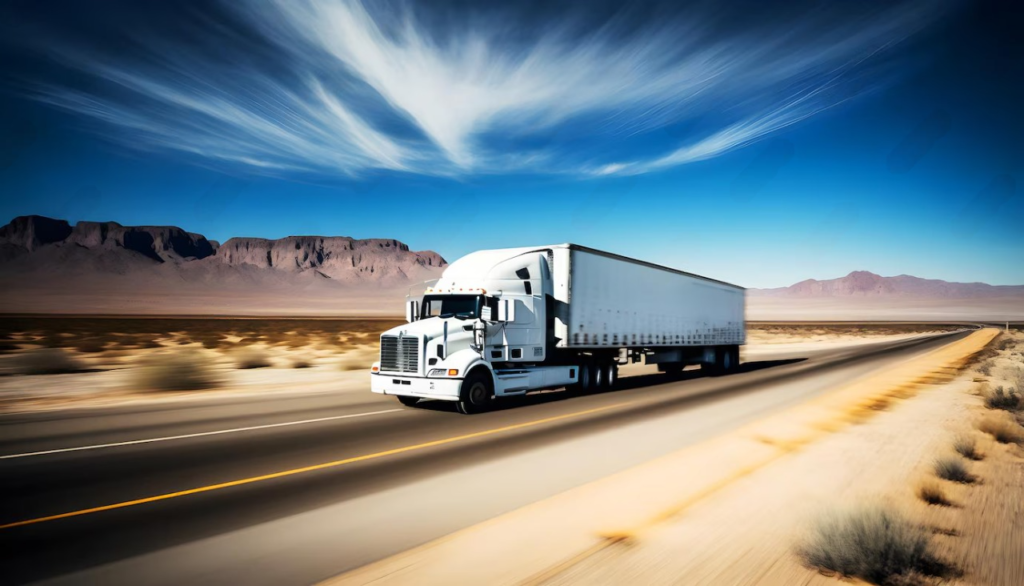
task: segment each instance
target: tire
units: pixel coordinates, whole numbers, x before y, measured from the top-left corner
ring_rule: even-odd
[[[415,406],[421,399],[417,397],[403,396],[396,396],[397,400],[403,405],[409,407]]]
[[[464,414],[472,414],[481,412],[486,410],[490,404],[493,393],[493,381],[489,375],[479,371],[471,372],[462,382],[460,399],[457,403],[458,411]]]
[[[581,365],[581,392],[585,394],[594,392],[597,389],[594,363],[589,361]]]
[[[739,346],[730,346],[727,352],[730,357],[730,365],[726,369],[727,372],[734,372],[739,369],[740,365],[740,353]]]
[[[720,366],[721,358],[719,350],[716,348],[712,361],[708,362],[701,362],[700,365],[701,373],[710,376],[717,376],[720,372]]]
[[[592,380],[592,386],[594,391],[604,391],[607,387],[604,365],[596,362],[590,364]]]
[[[604,377],[605,383],[607,389],[614,389],[618,382],[618,364],[614,362],[610,362],[605,365],[605,373]]]
[[[738,347],[729,346],[727,347],[720,347],[716,348],[714,361],[710,366],[711,376],[720,376],[733,371],[738,365]]]
[[[593,391],[593,369],[590,362],[583,362],[578,365],[578,374],[577,381],[566,389],[575,394],[586,394]]]
[[[722,357],[720,367],[722,374],[730,372],[735,369],[736,366],[733,348],[729,347],[722,352]]]

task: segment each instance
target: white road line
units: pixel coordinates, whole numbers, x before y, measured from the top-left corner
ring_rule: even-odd
[[[360,417],[403,411],[403,409],[390,409],[379,411],[335,416],[245,427],[154,438],[118,442],[85,446],[74,447],[5,455],[0,456],[0,460],[38,456],[59,453],[99,449],[168,441],[265,429],[298,425]]]

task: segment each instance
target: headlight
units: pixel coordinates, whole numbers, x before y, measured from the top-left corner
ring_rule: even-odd
[[[458,376],[459,370],[457,369],[431,369],[428,373],[428,377],[432,377],[453,376],[451,377]]]

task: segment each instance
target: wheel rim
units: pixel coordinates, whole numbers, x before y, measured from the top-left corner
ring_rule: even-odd
[[[487,390],[484,384],[480,382],[477,382],[471,387],[469,395],[470,402],[476,405],[483,405],[487,399]]]

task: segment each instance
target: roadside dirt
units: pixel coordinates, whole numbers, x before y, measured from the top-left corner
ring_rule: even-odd
[[[378,334],[402,321],[365,319],[68,317],[23,317],[0,317],[0,413],[189,400],[251,394],[334,392],[342,390],[365,390],[367,373],[378,354]],[[956,327],[931,324],[858,325],[798,324],[753,324],[749,329],[750,344],[743,349],[749,361],[780,353],[805,353],[948,331]],[[164,386],[174,387],[176,373],[181,369],[203,374],[201,384],[186,385],[194,388],[147,388],[154,378],[141,370],[163,371]],[[622,368],[622,377],[657,372],[656,367],[639,364]]]
[[[623,545],[608,548],[542,583],[551,584],[837,584],[841,581],[804,566],[793,550],[807,537],[810,527],[827,512],[877,504],[898,512],[929,530],[936,553],[963,575],[950,583],[1006,586],[1024,584],[1024,454],[1019,445],[1001,445],[975,427],[980,419],[989,415],[978,393],[977,371],[971,368],[949,384],[933,387],[858,426],[848,428],[737,481],[714,496]],[[974,439],[985,459],[966,464],[978,482],[962,484],[935,479],[933,464],[938,457],[958,457],[952,444],[960,435]],[[919,498],[917,489],[926,482],[937,483],[953,506],[928,505]]]
[[[838,581],[804,565],[794,552],[818,518],[828,511],[867,504],[883,505],[926,527],[938,555],[963,573],[958,580],[965,584],[1024,584],[1024,563],[1021,559],[1021,454],[1019,446],[997,445],[974,428],[983,410],[972,372],[961,369],[996,333],[988,329],[919,357],[858,380],[836,391],[723,437],[568,492],[334,579],[331,584],[405,583],[576,584],[832,584]],[[987,459],[966,465],[983,481],[966,487],[940,481],[956,507],[942,508],[923,503],[916,494],[921,482],[932,479],[935,458],[953,453],[953,438],[966,433],[975,438]]]

